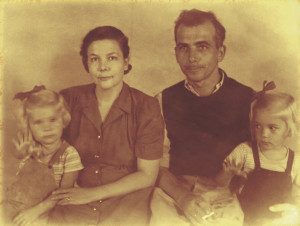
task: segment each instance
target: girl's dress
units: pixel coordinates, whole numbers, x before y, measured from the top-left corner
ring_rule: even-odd
[[[84,168],[79,174],[77,183],[81,187],[94,187],[115,182],[121,178],[137,171],[137,158],[149,160],[160,159],[162,155],[164,132],[163,120],[158,102],[155,98],[148,96],[124,83],[123,87],[119,96],[113,104],[104,122],[102,121],[98,108],[98,102],[95,93],[96,84],[91,84],[69,88],[61,92],[70,108],[71,116],[71,121],[64,134],[64,138],[77,149],[81,157]],[[57,206],[51,214],[51,220],[57,223],[75,225],[139,225],[147,225],[150,215],[150,200],[153,188],[145,188],[128,194],[96,201],[85,205],[79,205]]]
[[[294,160],[294,152],[289,149],[288,152],[288,158],[286,168],[284,172],[280,172],[267,169],[261,167],[258,150],[257,144],[253,141],[252,148],[255,168],[247,175],[247,179],[243,188],[241,192],[238,196],[239,200],[245,216],[245,223],[254,224],[262,224],[262,223],[280,216],[281,213],[277,213],[269,211],[269,206],[280,203],[288,203],[292,201],[291,197],[292,191],[292,181],[291,172]]]
[[[67,142],[63,141],[60,147],[51,158],[47,165],[33,156],[27,156],[20,164],[20,168],[17,174],[15,182],[7,189],[5,197],[4,214],[4,218],[9,222],[21,211],[36,205],[45,199],[53,191],[59,187],[60,180],[64,172],[70,172],[79,170],[83,168],[78,154],[74,147],[70,146]],[[66,169],[66,165],[73,166]],[[65,164],[61,166],[63,162]]]

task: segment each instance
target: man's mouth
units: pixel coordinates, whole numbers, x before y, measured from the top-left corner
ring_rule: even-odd
[[[186,66],[185,69],[189,71],[198,71],[205,68],[205,66]]]

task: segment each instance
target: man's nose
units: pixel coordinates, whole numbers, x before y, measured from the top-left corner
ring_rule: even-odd
[[[199,54],[196,49],[192,48],[189,50],[189,62],[192,63],[198,62],[199,58]]]

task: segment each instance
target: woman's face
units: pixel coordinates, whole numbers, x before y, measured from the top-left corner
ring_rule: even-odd
[[[92,42],[89,46],[87,50],[87,59],[88,63],[89,73],[91,75],[94,82],[98,88],[105,89],[111,89],[118,86],[121,86],[123,82],[124,72],[128,67],[128,58],[124,59],[123,54],[117,41],[108,39],[103,40],[99,40]]]

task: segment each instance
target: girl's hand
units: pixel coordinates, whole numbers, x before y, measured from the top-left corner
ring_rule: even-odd
[[[97,200],[96,198],[96,200],[92,198],[92,189],[90,188],[72,188],[68,189],[59,189],[53,192],[52,191],[51,200],[56,200],[58,205],[75,205],[86,204]]]
[[[229,161],[227,158],[223,163],[223,170],[228,173],[230,173],[234,175],[244,175],[244,173],[242,169],[243,167],[242,163],[235,163],[237,162],[233,159],[232,161]]]
[[[33,222],[39,217],[39,213],[37,212],[35,208],[31,208],[24,210],[19,213],[13,220],[13,222],[15,225],[22,226],[28,226],[32,225]]]
[[[25,155],[29,154],[29,150],[32,142],[32,138],[31,133],[27,131],[27,133],[25,130],[25,133],[20,132],[19,131],[17,135],[17,139],[13,139],[12,141],[15,147],[17,153],[16,154],[17,156],[22,157],[27,156]]]
[[[293,224],[298,225],[300,222],[300,207],[289,203],[283,203],[279,204],[273,205],[269,207],[269,210],[273,212],[282,212],[282,218],[280,218],[278,223],[286,225],[287,224]]]

